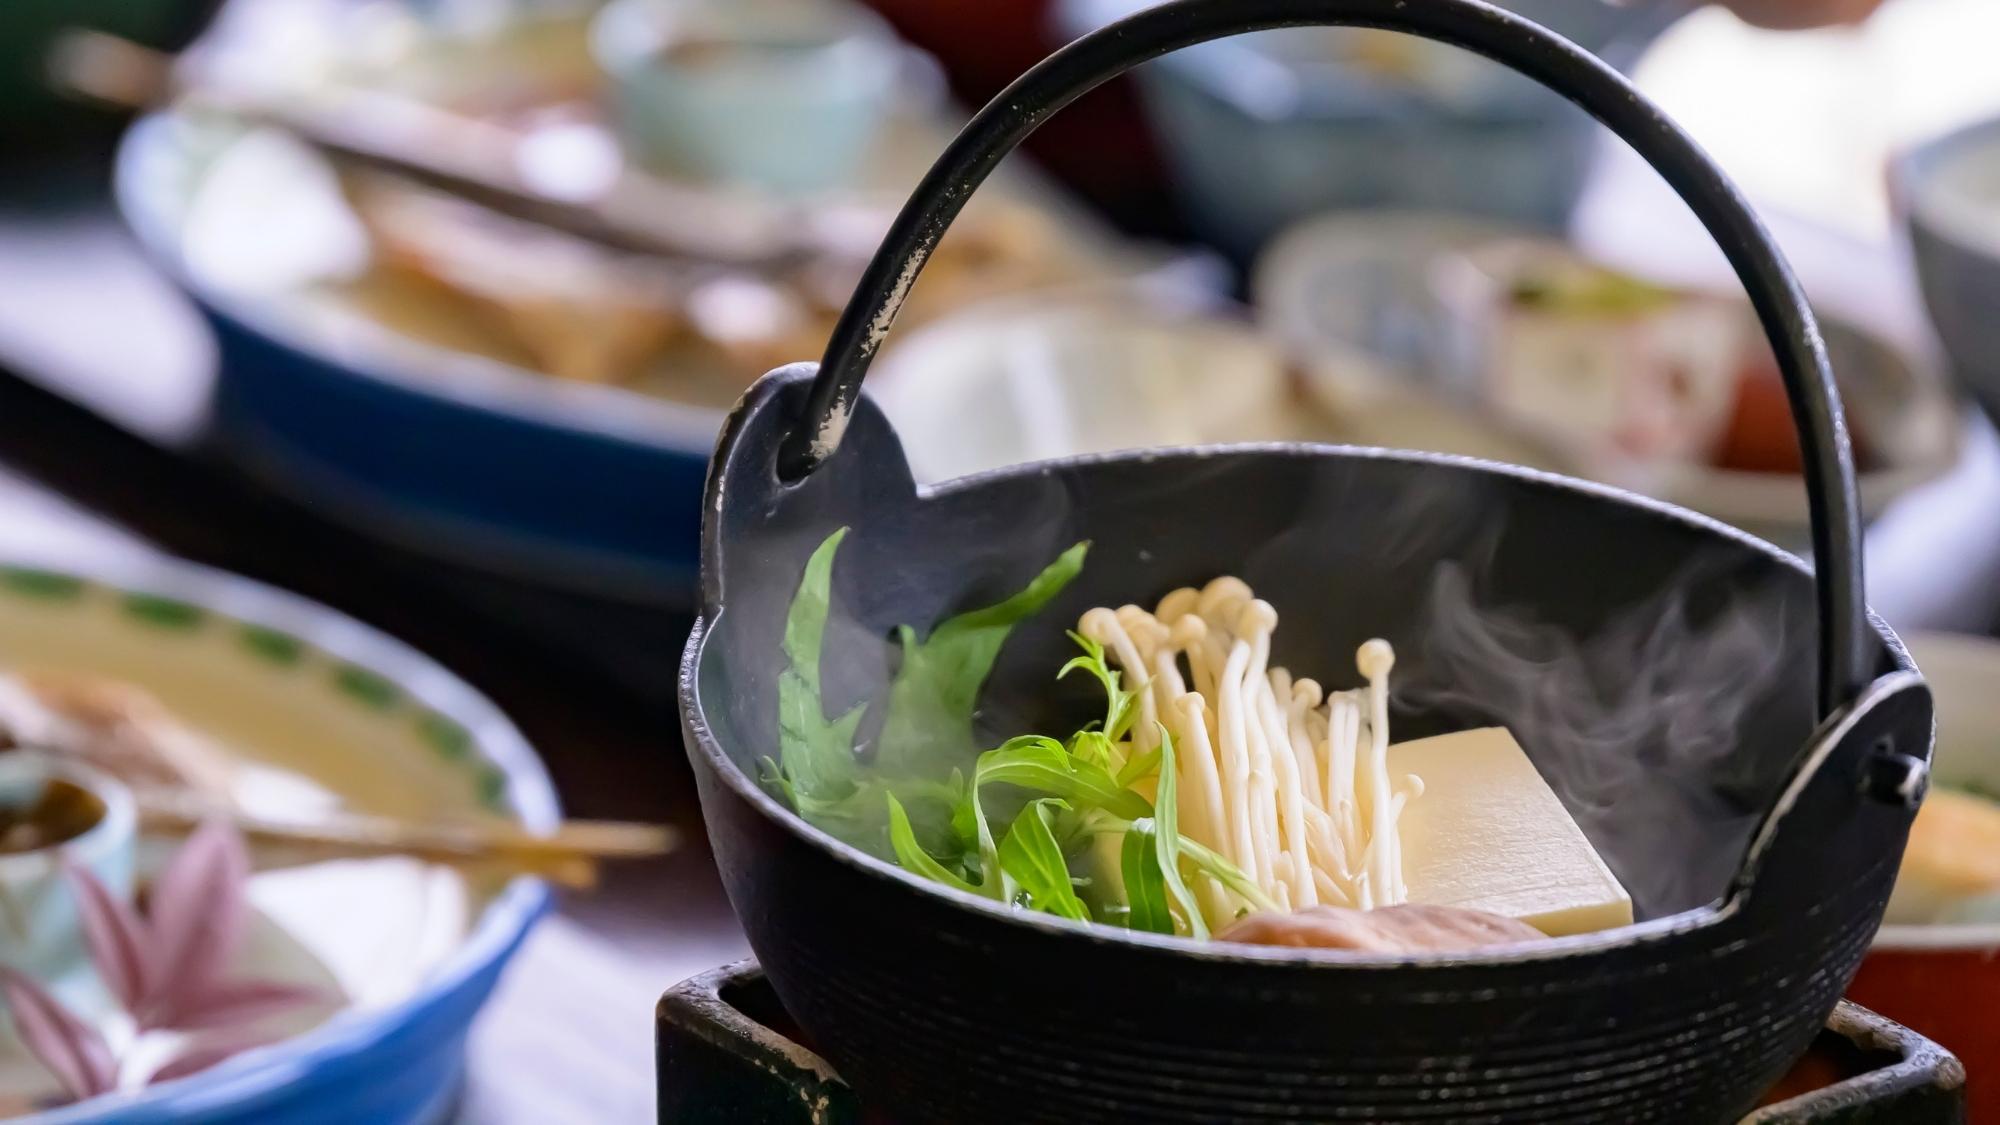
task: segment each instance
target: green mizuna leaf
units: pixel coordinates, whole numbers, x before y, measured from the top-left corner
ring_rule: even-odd
[[[885,793],[889,821],[889,838],[897,862],[908,870],[942,884],[975,894],[983,893],[981,889],[942,866],[918,844],[909,819],[902,804],[893,793]]]
[[[1182,839],[1178,832],[1175,754],[1171,735],[1163,725],[1157,725],[1161,740],[1159,774],[1154,816],[1156,830],[1154,837],[1158,865],[1168,893],[1187,921],[1192,935],[1200,941],[1208,938],[1208,930],[1198,904],[1183,880],[1179,868]]]
[[[1122,740],[1128,732],[1137,713],[1138,693],[1122,688],[1122,673],[1109,667],[1101,644],[1072,630],[1068,635],[1083,651],[1083,655],[1073,658],[1059,670],[1057,679],[1065,678],[1072,670],[1082,670],[1097,679],[1107,694],[1107,707],[1102,729],[1111,741]]]
[[[1175,934],[1176,927],[1168,902],[1168,893],[1159,860],[1154,821],[1149,817],[1134,821],[1124,836],[1120,852],[1122,877],[1128,909],[1127,924],[1131,929],[1164,934]]]
[[[1048,818],[1050,806],[1062,807],[1058,799],[1047,798],[1030,802],[1015,819],[1011,828],[998,847],[1001,866],[1028,896],[1030,904],[1037,910],[1080,921],[1090,921],[1089,911],[1076,893],[1064,854],[1054,835]]]
[[[1163,759],[1163,755],[1159,748],[1155,750],[1135,755],[1121,768],[1115,780],[1120,787],[1129,787],[1158,771]]]
[[[952,617],[936,627],[922,643],[908,626],[898,630],[903,659],[889,690],[888,709],[876,751],[876,768],[896,776],[939,777],[973,749],[973,718],[978,695],[1011,629],[1046,605],[1079,573],[1089,544],[1079,542],[1056,559],[1018,593],[997,604]]]
[[[1249,903],[1253,910],[1275,912],[1280,909],[1274,900],[1259,887],[1232,861],[1191,839],[1183,837],[1179,841],[1179,849],[1183,857],[1197,869],[1208,875]]]
[[[1077,758],[1055,740],[1042,736],[1023,736],[1009,740],[1000,747],[979,755],[972,781],[975,789],[994,783],[1004,783],[1065,799],[1075,809],[1100,808],[1127,819],[1151,815],[1152,807],[1142,796],[1118,783],[1102,766]]]
[[[797,808],[802,800],[831,801],[853,793],[860,773],[860,764],[853,752],[854,736],[865,707],[858,706],[833,721],[826,719],[822,700],[819,667],[830,602],[830,576],[835,555],[846,532],[844,528],[832,533],[809,558],[787,616],[782,647],[788,664],[779,677],[779,773],[787,784],[785,788]]]

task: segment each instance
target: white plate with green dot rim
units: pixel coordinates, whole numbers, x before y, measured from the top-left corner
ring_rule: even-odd
[[[182,721],[221,744],[237,765],[236,798],[254,813],[297,816],[321,807],[421,820],[504,817],[551,829],[560,816],[549,776],[521,736],[497,709],[449,672],[408,647],[327,608],[231,575],[165,559],[121,558],[95,562],[0,558],[0,668],[81,673],[133,683],[155,696]],[[39,1125],[75,1122],[282,1123],[312,1121],[416,1122],[437,1120],[450,1110],[462,1072],[464,1035],[502,968],[550,899],[542,882],[524,878],[485,885],[411,859],[339,860],[257,873],[249,886],[252,904],[339,984],[351,1003],[318,1027],[186,1079],[45,1112],[29,1119]]]

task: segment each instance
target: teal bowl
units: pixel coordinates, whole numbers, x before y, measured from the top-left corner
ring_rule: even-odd
[[[905,55],[886,25],[867,12],[824,5],[663,3],[659,0],[617,0],[600,13],[592,29],[592,47],[614,90],[621,136],[627,150],[654,170],[704,183],[730,184],[778,195],[806,195],[848,186],[892,108]]]

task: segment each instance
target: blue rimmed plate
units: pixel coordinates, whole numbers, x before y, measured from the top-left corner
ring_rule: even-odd
[[[553,787],[537,758],[504,715],[448,671],[394,640],[311,602],[227,574],[160,559],[83,563],[0,558],[0,666],[107,677],[140,686],[228,751],[237,801],[256,813],[299,815],[321,808],[420,818],[507,817],[547,829],[560,819]],[[248,894],[264,928],[274,925],[287,940],[251,946],[285,946],[289,959],[336,982],[349,1005],[310,1029],[185,1079],[45,1111],[34,1125],[179,1122],[275,1125],[305,1121],[430,1122],[443,1118],[460,1088],[466,1032],[508,960],[550,900],[546,886],[532,879],[485,883],[411,860],[340,860],[257,873]]]

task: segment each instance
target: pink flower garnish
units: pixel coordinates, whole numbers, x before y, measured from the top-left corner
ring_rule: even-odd
[[[36,982],[16,970],[0,966],[0,992],[20,1039],[32,1054],[41,1061],[70,1097],[79,1101],[115,1089],[117,1066],[112,1052],[98,1030],[78,1018]]]
[[[245,894],[250,866],[242,839],[232,825],[220,820],[205,823],[186,841],[153,884],[146,913],[110,892],[91,870],[65,861],[64,872],[75,891],[86,948],[105,986],[133,1018],[141,1034],[153,1029],[174,1029],[199,1033],[147,1081],[162,1081],[196,1073],[272,1038],[253,1026],[266,1017],[302,1003],[324,999],[324,993],[312,987],[279,981],[223,976],[243,941],[249,915]],[[70,1098],[81,1100],[116,1089],[119,1062],[102,1034],[25,975],[0,966],[0,996],[24,1045],[44,1064]]]
[[[89,870],[73,865],[65,869],[77,893],[87,948],[104,981],[143,1030],[159,1028],[216,1028],[251,1021],[320,996],[318,990],[282,982],[224,978],[224,973],[241,945],[248,915],[245,890],[251,867],[240,834],[224,820],[204,822],[186,841],[151,886],[146,916],[108,892]]]

